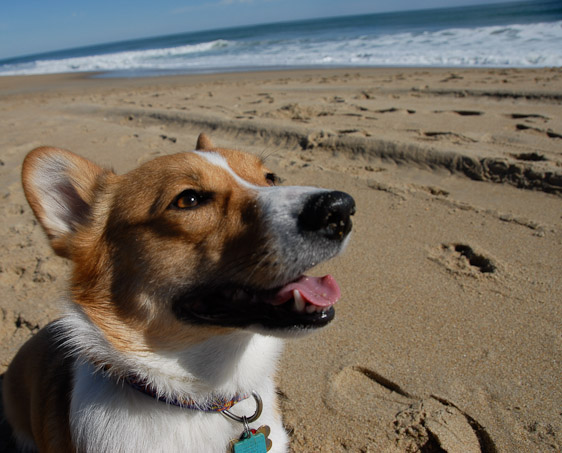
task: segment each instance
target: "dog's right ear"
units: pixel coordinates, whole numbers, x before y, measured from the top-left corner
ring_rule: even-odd
[[[46,147],[33,149],[25,158],[22,170],[22,179],[25,195],[33,211],[46,233],[55,252],[60,256],[69,257],[68,239],[76,230],[79,225],[84,223],[89,216],[96,186],[99,180],[99,176],[107,171],[86,159],[68,151],[56,148]]]
[[[198,137],[196,145],[196,150],[199,151],[206,151],[213,150],[215,147],[212,142],[210,138],[204,133],[201,133]]]

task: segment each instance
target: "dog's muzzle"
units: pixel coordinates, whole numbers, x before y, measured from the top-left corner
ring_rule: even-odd
[[[304,274],[309,269],[337,255],[344,248],[352,228],[351,216],[356,212],[354,198],[344,192],[302,187],[276,187],[262,193],[262,213],[266,240],[260,244],[260,238],[256,237],[255,246],[267,245],[266,260],[263,254],[256,254],[256,260],[244,259],[246,274],[255,278],[259,269],[262,280],[258,283],[246,277],[227,278],[228,269],[221,268],[221,273],[205,284],[191,289],[174,300],[174,312],[178,318],[191,322],[233,327],[260,326],[268,330],[299,329],[311,329],[326,326],[334,317],[334,305],[340,298],[340,289],[332,276],[310,277]],[[264,284],[264,276],[268,278]]]

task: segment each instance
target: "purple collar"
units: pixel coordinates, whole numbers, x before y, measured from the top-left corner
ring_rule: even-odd
[[[186,398],[168,398],[159,393],[156,388],[149,383],[134,375],[125,376],[125,382],[135,389],[159,401],[179,407],[193,410],[197,410],[205,412],[222,412],[227,410],[237,403],[249,397],[248,395],[242,394],[237,394],[230,398],[217,396],[205,403],[200,403],[192,399]]]

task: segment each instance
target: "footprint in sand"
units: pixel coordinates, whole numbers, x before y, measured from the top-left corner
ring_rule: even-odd
[[[517,113],[514,113],[507,115],[509,118],[514,119],[540,119],[545,121],[545,122],[549,120],[550,118],[541,114],[533,114]]]
[[[462,80],[465,78],[457,74],[451,73],[449,76],[439,81],[439,82],[443,83],[448,82],[454,80]]]
[[[466,244],[457,243],[451,244],[441,244],[436,251],[432,251],[429,256],[431,260],[443,266],[449,271],[455,274],[477,277],[484,274],[488,275],[496,273],[498,269],[498,265],[496,261],[470,246]]]
[[[480,116],[484,114],[485,113],[480,111],[464,110],[455,110],[453,112],[461,116]]]
[[[531,152],[529,153],[528,153],[511,154],[511,156],[518,160],[527,161],[531,161],[535,162],[540,161],[545,161],[549,160],[543,155],[535,152]]]
[[[406,451],[464,453],[495,453],[496,449],[489,435],[478,422],[450,402],[434,396],[422,399],[411,394],[397,384],[373,370],[360,366],[351,366],[343,369],[332,379],[326,403],[333,410],[362,423],[365,416],[376,429],[389,429],[389,437],[394,438],[395,445],[401,450]]]
[[[400,113],[415,114],[417,110],[409,109],[402,109],[394,107],[384,109],[376,110],[373,112],[382,114],[389,113],[402,112]]]
[[[259,96],[263,99],[259,99],[260,103],[262,100],[264,101],[271,104],[275,102],[275,98],[269,93],[258,93],[258,97]],[[258,102],[256,101],[255,101],[256,103]]]
[[[420,190],[428,193],[434,196],[439,197],[448,197],[450,194],[450,192],[446,190],[436,186],[428,186],[412,184],[411,187],[416,190]]]
[[[412,402],[411,396],[397,385],[375,372],[367,368],[358,366],[351,366],[343,369],[333,378],[327,403],[335,409],[353,417],[356,413],[357,404],[348,404],[348,402],[362,401],[360,407],[368,407],[370,415],[380,418],[387,416],[389,412],[396,413],[407,408]]]
[[[445,139],[453,143],[459,144],[466,143],[475,143],[478,141],[464,135],[449,131],[425,131],[421,133],[424,138],[430,139],[434,141]]]
[[[514,127],[519,131],[527,131],[540,134],[540,135],[545,134],[547,137],[555,139],[562,139],[562,134],[556,132],[551,129],[546,129],[546,130],[539,128],[534,127],[519,123]]]

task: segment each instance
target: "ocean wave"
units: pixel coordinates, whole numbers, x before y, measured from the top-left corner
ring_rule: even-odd
[[[182,58],[199,54],[209,53],[227,48],[231,43],[225,40],[219,39],[213,41],[190,45],[186,45],[168,48],[141,50],[129,51],[70,58],[43,60],[39,59],[35,61],[16,64],[11,64],[0,66],[0,75],[34,75],[75,72],[97,72],[147,69],[145,70],[160,69],[177,69],[184,66]]]
[[[556,22],[463,28],[451,28],[442,30],[378,34],[363,31],[355,36],[338,36],[336,32],[331,37],[270,39],[256,36],[255,39],[235,40],[218,39],[197,44],[50,60],[39,60],[24,63],[0,66],[0,75],[42,74],[67,72],[160,71],[172,71],[183,72],[213,70],[230,70],[234,68],[256,69],[272,67],[323,66],[450,66],[477,67],[537,67],[562,66],[562,21]]]

